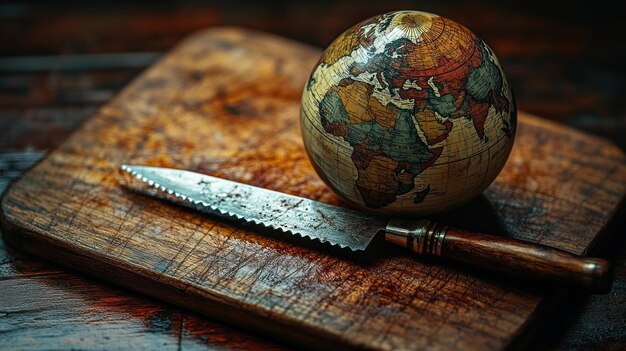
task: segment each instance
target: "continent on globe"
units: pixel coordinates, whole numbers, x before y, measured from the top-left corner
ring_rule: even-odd
[[[427,13],[412,11],[401,11],[381,15],[362,22],[344,32],[326,50],[312,73],[303,93],[301,119],[304,142],[313,164],[320,175],[332,189],[352,204],[367,210],[376,210],[396,214],[424,214],[446,210],[464,203],[484,190],[499,173],[510,153],[516,124],[516,111],[510,87],[495,56],[485,43],[466,28],[451,20]]]
[[[399,108],[392,104],[383,107],[371,94],[372,86],[346,78],[327,92],[320,104],[321,123],[325,131],[346,140],[353,148],[351,158],[358,172],[356,185],[367,205],[372,208],[378,208],[386,206],[395,201],[397,195],[407,193],[413,189],[415,176],[432,165],[441,153],[442,147],[430,149],[419,137],[414,123],[412,111]],[[355,104],[350,101],[351,97],[359,94],[366,97],[368,101],[366,104]]]

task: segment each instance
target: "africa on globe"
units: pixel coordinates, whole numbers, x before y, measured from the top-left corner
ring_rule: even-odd
[[[380,15],[361,22],[343,33],[325,50],[304,88],[301,105],[301,125],[304,143],[312,164],[325,183],[351,205],[370,212],[408,216],[420,216],[445,211],[460,206],[485,190],[501,171],[511,151],[516,127],[516,108],[510,86],[496,57],[490,48],[467,28],[451,20],[429,13],[413,11],[400,11]]]

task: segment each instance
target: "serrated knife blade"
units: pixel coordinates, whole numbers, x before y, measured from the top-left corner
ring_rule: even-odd
[[[137,191],[172,201],[176,203],[214,216],[225,217],[311,239],[354,250],[365,250],[377,233],[385,228],[387,220],[366,215],[360,212],[262,188],[193,172],[182,170],[156,167],[123,165],[122,170],[132,175],[134,182],[127,182],[127,186]]]
[[[358,251],[365,250],[377,234],[384,232],[384,237],[387,242],[406,247],[421,255],[441,256],[482,268],[521,276],[545,279],[579,285],[601,293],[609,290],[612,279],[610,264],[606,260],[579,256],[547,246],[504,237],[477,233],[451,228],[426,220],[386,219],[300,197],[184,170],[124,164],[121,168],[126,177],[124,185],[132,190],[155,197],[162,198],[207,214],[236,220]]]

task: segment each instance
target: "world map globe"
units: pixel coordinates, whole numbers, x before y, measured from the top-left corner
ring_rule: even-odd
[[[324,52],[305,86],[301,103],[301,126],[305,148],[315,169],[328,186],[352,206],[374,213],[407,216],[420,216],[446,211],[462,205],[485,190],[501,171],[511,151],[516,127],[516,108],[511,89],[502,68],[492,50],[470,30],[451,20],[429,13],[414,11],[401,11],[383,14],[366,20],[343,32]]]

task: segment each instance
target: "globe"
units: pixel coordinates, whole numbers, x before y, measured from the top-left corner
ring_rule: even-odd
[[[492,50],[470,30],[454,21],[429,13],[414,11],[401,11],[383,14],[366,20],[352,27],[336,38],[324,52],[305,86],[301,103],[301,126],[304,144],[312,165],[328,186],[349,204],[363,210],[379,214],[406,216],[420,216],[447,211],[463,204],[484,191],[501,171],[511,151],[516,127],[516,108],[511,89],[502,68]]]

